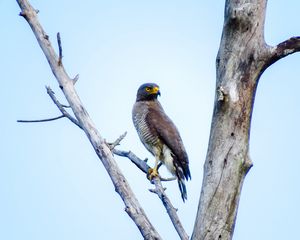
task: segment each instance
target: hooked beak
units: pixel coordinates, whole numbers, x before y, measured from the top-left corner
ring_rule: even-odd
[[[154,87],[152,92],[154,93],[152,94],[156,94],[160,96],[161,94],[159,88],[160,87]]]

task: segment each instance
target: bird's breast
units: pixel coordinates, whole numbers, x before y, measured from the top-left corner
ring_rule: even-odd
[[[139,111],[133,111],[133,121],[134,125],[143,144],[144,144],[148,151],[150,151],[153,155],[157,154],[154,152],[156,152],[154,148],[158,147],[159,143],[159,139],[155,132],[151,130],[151,127],[147,121],[147,116],[148,110],[145,106],[145,108],[139,109]]]

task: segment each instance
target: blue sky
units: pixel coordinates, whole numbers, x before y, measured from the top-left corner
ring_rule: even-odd
[[[142,158],[151,157],[139,141],[131,120],[131,110],[139,84],[151,81],[160,85],[162,94],[160,100],[169,116],[173,119],[180,131],[189,155],[192,181],[188,183],[188,201],[183,205],[175,182],[164,184],[187,231],[191,235],[201,187],[203,165],[206,153],[213,105],[215,81],[215,60],[222,30],[224,1],[94,1],[74,2],[63,0],[31,1],[34,7],[40,10],[39,18],[54,46],[57,31],[61,32],[65,67],[70,76],[80,75],[76,88],[84,104],[103,137],[112,142],[126,130],[128,134],[119,149],[131,150]],[[2,106],[0,178],[0,239],[17,240],[54,239],[58,240],[131,239],[141,239],[140,233],[125,212],[123,203],[116,193],[107,174],[82,131],[65,119],[47,123],[33,124],[19,124],[16,119],[38,119],[58,116],[59,112],[46,93],[44,85],[50,85],[61,102],[65,101],[46,61],[28,25],[18,14],[20,10],[15,1],[0,0],[1,16],[0,40],[1,56],[0,60],[2,84],[0,95]],[[298,153],[300,129],[299,125],[300,53],[284,59],[271,66],[262,76],[258,87],[252,121],[250,153],[254,165],[247,177],[243,188],[234,236],[235,240],[295,239],[298,234],[300,192],[298,184],[299,180],[300,158]],[[127,159],[115,157],[149,217],[164,239],[179,239],[157,197],[147,190],[153,187],[146,179]],[[299,14],[300,2],[295,0],[285,1],[268,1],[265,35],[268,44],[274,45],[292,36],[300,35]]]

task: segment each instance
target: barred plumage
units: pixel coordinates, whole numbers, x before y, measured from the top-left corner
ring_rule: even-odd
[[[145,105],[142,109],[142,111],[138,113],[133,116],[133,122],[135,127],[142,142],[149,152],[150,151],[154,156],[155,154],[153,147],[154,146],[157,144],[158,144],[158,137],[152,134],[146,121],[146,117],[148,112],[148,107],[146,106]]]
[[[158,160],[165,164],[168,170],[177,177],[179,187],[183,201],[187,199],[185,180],[191,179],[191,174],[190,174],[188,157],[179,133],[176,127],[169,117],[165,113],[160,103],[158,102],[157,97],[160,93],[157,85],[152,83],[142,84],[137,93],[137,98],[132,111],[132,117],[134,125],[142,142],[148,151],[152,153],[155,156],[156,162],[154,169],[157,168]]]

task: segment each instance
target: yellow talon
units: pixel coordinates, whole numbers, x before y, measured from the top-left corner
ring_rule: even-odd
[[[149,168],[147,175],[147,177],[151,182],[154,177],[158,177],[159,175],[157,169],[158,168],[153,167],[155,168]]]

